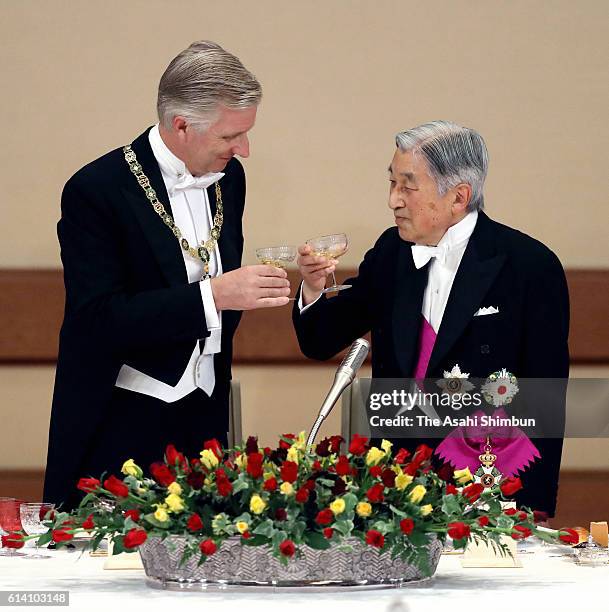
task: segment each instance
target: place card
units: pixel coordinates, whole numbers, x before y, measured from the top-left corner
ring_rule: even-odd
[[[590,534],[596,543],[604,547],[609,547],[609,538],[608,523],[605,521],[601,522],[590,522]]]

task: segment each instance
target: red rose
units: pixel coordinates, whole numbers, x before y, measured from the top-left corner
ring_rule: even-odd
[[[323,529],[323,534],[326,539],[331,539],[333,536],[334,531],[332,528],[328,527],[327,527]]]
[[[293,541],[287,539],[280,543],[279,548],[281,554],[287,557],[292,557],[294,554],[296,549]]]
[[[384,485],[377,483],[368,489],[366,493],[368,500],[374,503],[378,502],[382,502],[384,499],[383,490],[384,492]]]
[[[212,450],[218,459],[218,460],[222,460],[223,456],[223,452],[222,447],[218,440],[215,438],[204,442],[204,450]]]
[[[368,545],[379,548],[383,548],[385,538],[380,532],[376,530],[371,529],[367,531],[365,540]]]
[[[152,476],[161,486],[166,487],[177,479],[168,466],[160,462],[156,462],[150,465],[150,472]]]
[[[134,548],[142,544],[146,541],[147,537],[147,533],[143,529],[133,528],[124,536],[123,543],[125,548]]]
[[[415,476],[420,467],[419,464],[415,463],[416,462],[413,462],[409,463],[403,467],[403,472],[411,476]]]
[[[94,529],[95,525],[93,519],[93,514],[90,514],[87,518],[82,524],[82,528],[88,531],[90,531]]]
[[[509,477],[500,482],[500,489],[503,495],[507,497],[511,496],[524,487],[519,477]]]
[[[165,455],[165,459],[168,465],[175,468],[177,464],[183,471],[189,471],[188,462],[183,454],[177,451],[174,445],[170,444],[166,446]]]
[[[273,491],[277,489],[277,480],[273,477],[272,477],[264,481],[263,489],[267,491]]]
[[[73,534],[64,529],[57,529],[52,531],[52,540],[57,543],[61,542],[65,542],[73,539]]]
[[[196,490],[200,490],[204,485],[205,475],[202,473],[197,471],[193,471],[188,474],[186,479],[189,486]]]
[[[477,519],[477,520],[480,527],[485,527],[489,525],[489,518],[486,516],[482,516]]]
[[[76,485],[78,489],[87,493],[94,492],[98,489],[101,483],[98,479],[92,478],[81,478]]]
[[[226,497],[232,493],[233,487],[225,472],[222,468],[216,469],[216,484],[219,496]]]
[[[275,512],[275,519],[279,521],[285,521],[287,518],[287,511],[283,508],[277,508]]]
[[[354,434],[349,447],[349,453],[359,456],[363,455],[367,451],[368,445],[367,447],[368,438],[361,436],[357,434]]]
[[[280,470],[280,474],[283,481],[292,483],[297,480],[298,472],[298,466],[295,462],[289,461],[285,461],[282,465]]]
[[[140,519],[141,514],[139,510],[135,509],[126,510],[124,514],[125,518],[130,518],[135,522],[139,521]]]
[[[438,476],[443,480],[447,482],[452,480],[454,475],[454,468],[450,464],[446,463],[440,467],[437,471]]]
[[[336,454],[340,451],[340,446],[344,440],[343,436],[337,435],[332,435],[334,436],[330,436],[330,449],[331,453]]]
[[[242,533],[241,536],[243,539],[250,539],[252,537],[250,532],[248,531],[246,531]]]
[[[406,535],[410,535],[412,532],[414,528],[414,522],[411,518],[406,518],[401,520],[399,525],[402,532]]]
[[[396,455],[394,459],[397,464],[404,464],[410,455],[411,453],[405,448],[400,448]]]
[[[317,460],[315,460],[312,465],[312,469],[315,471],[319,471],[323,468],[322,467],[321,463]]]
[[[351,468],[348,457],[344,455],[340,455],[337,461],[336,466],[336,474],[340,476],[344,476],[350,474]]]
[[[454,522],[448,524],[448,535],[453,539],[457,540],[465,538],[470,535],[470,527],[462,522]]]
[[[117,497],[127,497],[129,493],[129,490],[122,480],[119,479],[112,475],[104,481],[104,488]]]
[[[569,528],[565,528],[559,531],[559,540],[567,544],[578,544],[579,540],[579,534],[574,530]]]
[[[262,453],[256,452],[247,455],[247,473],[251,475],[255,479],[262,477],[263,473],[263,463],[264,457]]]
[[[477,483],[472,483],[466,487],[461,491],[462,495],[468,499],[470,503],[474,503],[475,501],[479,499],[480,495],[484,490],[484,485]]]
[[[370,467],[369,470],[370,475],[374,478],[378,478],[381,474],[383,470],[383,467],[379,465],[375,465]]]
[[[310,479],[306,481],[303,486],[309,491],[313,491],[315,488],[315,481],[314,479]]]
[[[327,457],[331,454],[330,447],[330,438],[325,438],[318,443],[315,448],[316,454],[321,457]]]
[[[25,537],[21,534],[16,532],[10,532],[6,535],[1,535],[1,541],[2,547],[7,548],[18,549],[23,547],[25,543],[23,539]]]
[[[279,447],[282,449],[289,449],[296,438],[297,437],[293,434],[283,434],[282,438],[284,438],[279,441]],[[283,440],[286,439],[290,441],[290,442]]]
[[[328,508],[323,510],[319,511],[315,519],[316,523],[320,525],[329,525],[333,520],[334,516],[332,511]]]
[[[200,550],[204,555],[208,556],[213,554],[217,551],[217,546],[214,541],[210,539],[205,539],[207,540],[202,541],[199,546]]]
[[[426,461],[430,459],[433,451],[430,447],[424,444],[420,444],[417,448],[413,457],[413,462],[419,465]]]
[[[509,508],[504,511],[505,516],[506,515],[509,516],[513,516],[518,512],[517,509],[513,508]]]
[[[543,511],[534,510],[533,513],[533,517],[534,523],[538,523],[543,522],[548,520],[549,516],[547,512]]]
[[[518,520],[522,522],[523,521],[527,520],[528,516],[526,512],[522,511],[521,510],[518,514]]]
[[[446,487],[446,495],[454,495],[458,494],[458,491],[455,485],[451,484],[447,484]]]
[[[246,454],[250,454],[259,452],[258,441],[257,443],[257,438],[253,436],[249,436],[246,443],[245,450]]]
[[[201,518],[197,513],[193,513],[189,518],[187,522],[187,527],[189,531],[194,532],[200,531],[203,527],[203,523]]]
[[[307,488],[303,487],[301,487],[296,493],[295,498],[296,502],[300,503],[304,503],[308,501],[309,496],[309,492]]]
[[[381,476],[383,483],[386,487],[391,488],[395,486],[396,473],[390,468],[385,468],[382,473]]]
[[[512,532],[511,537],[516,540],[524,539],[532,535],[532,531],[528,528],[520,525],[515,525]]]

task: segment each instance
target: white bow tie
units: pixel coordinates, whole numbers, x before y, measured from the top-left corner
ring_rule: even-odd
[[[449,250],[449,245],[445,244],[441,246],[411,245],[413,260],[416,268],[419,269],[426,265],[434,256],[444,265],[446,261]]]
[[[177,191],[190,189],[193,188],[206,188],[218,181],[224,176],[224,173],[208,173],[198,177],[194,177],[188,173],[184,173],[178,180],[169,191],[170,191],[170,195],[174,195]]]

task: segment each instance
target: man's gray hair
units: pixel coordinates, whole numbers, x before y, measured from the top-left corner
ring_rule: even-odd
[[[226,51],[219,45],[210,41],[196,41],[174,58],[161,77],[158,90],[157,109],[159,120],[162,126],[169,129],[174,117],[178,115],[183,116],[192,124],[202,130],[213,121],[220,104],[232,109],[242,109],[259,105],[262,95],[262,90],[260,84],[252,73],[247,70],[236,56]]]
[[[444,195],[449,189],[460,183],[466,183],[471,186],[472,192],[467,211],[482,210],[484,206],[483,188],[488,168],[488,152],[483,138],[474,130],[446,121],[433,121],[396,134],[396,144],[402,152],[411,151],[415,154],[421,153],[424,157],[440,194]]]

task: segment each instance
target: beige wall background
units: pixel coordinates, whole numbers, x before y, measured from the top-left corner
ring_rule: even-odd
[[[206,38],[218,41],[241,58],[263,83],[264,98],[252,137],[252,157],[245,162],[248,179],[245,262],[253,263],[255,247],[282,242],[298,243],[316,234],[343,231],[350,236],[351,248],[342,261],[354,266],[392,219],[387,207],[386,168],[393,152],[394,133],[431,119],[447,118],[478,129],[487,141],[492,160],[486,189],[487,213],[548,243],[567,267],[608,268],[606,171],[609,130],[605,116],[609,105],[609,6],[605,0],[493,1],[336,0],[231,2],[140,0],[75,1],[71,0],[0,0],[1,112],[4,119],[0,156],[1,206],[0,268],[60,266],[55,231],[62,185],[81,165],[133,139],[155,120],[156,87],[167,62],[193,40]],[[243,385],[245,431],[270,441],[280,432],[308,428],[333,374],[333,367],[271,368],[241,366],[235,370]],[[0,467],[36,467],[44,464],[53,374],[52,367],[0,367],[2,429],[16,434],[4,436],[0,449]],[[566,446],[565,466],[607,467],[608,445],[572,442]],[[338,410],[327,429],[338,431]]]

